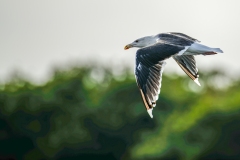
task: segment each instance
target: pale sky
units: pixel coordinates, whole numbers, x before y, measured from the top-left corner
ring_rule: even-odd
[[[69,1],[65,0],[43,0],[39,1],[25,0],[0,0],[0,69],[0,82],[5,82],[14,70],[18,70],[29,76],[30,80],[37,82],[42,82],[48,79],[54,66],[58,66],[62,67],[74,64],[86,64],[93,61],[107,65],[121,66],[121,64],[130,66],[134,71],[136,49],[124,50],[124,46],[138,38],[149,35],[154,35],[163,32],[181,32],[198,39],[204,44],[213,47],[220,47],[225,53],[212,56],[200,56],[196,57],[199,70],[203,71],[214,68],[224,69],[227,73],[240,76],[240,54],[238,50],[240,33],[240,1],[236,0],[227,1],[219,0],[203,0],[199,1],[187,0],[176,1],[172,0],[153,0],[149,1],[131,0],[123,0],[119,1],[115,0],[73,0]],[[183,72],[172,59],[169,59],[165,68],[165,73],[176,72],[183,74]]]

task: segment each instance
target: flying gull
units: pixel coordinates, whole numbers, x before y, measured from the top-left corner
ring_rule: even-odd
[[[219,48],[212,48],[202,44],[198,40],[184,34],[180,33],[172,32],[167,33],[162,33],[152,36],[148,36],[140,38],[129,44],[125,46],[124,50],[134,47],[141,48],[136,51],[136,59],[135,76],[137,84],[138,85],[143,102],[151,118],[153,118],[152,111],[156,104],[157,99],[160,92],[162,76],[163,69],[166,63],[165,60],[172,57],[186,74],[196,83],[200,86],[198,79],[199,76],[194,55],[211,55],[224,52]]]

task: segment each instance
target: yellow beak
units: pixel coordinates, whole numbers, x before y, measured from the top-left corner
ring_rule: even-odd
[[[132,45],[130,44],[127,45],[123,48],[126,50],[132,47]]]

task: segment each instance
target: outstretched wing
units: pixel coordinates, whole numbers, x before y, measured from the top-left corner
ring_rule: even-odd
[[[153,117],[152,115],[152,111],[153,107],[155,107],[157,99],[158,99],[158,95],[160,92],[161,83],[163,68],[165,64],[164,60],[184,49],[184,48],[185,47],[168,44],[157,43],[155,45],[143,48],[138,50],[136,54],[136,63],[135,74],[137,83],[143,100],[145,106],[150,116]]]
[[[198,70],[197,68],[195,59],[193,55],[183,55],[179,56],[175,55],[177,56],[173,56],[173,58],[185,73],[195,82],[199,85],[201,84],[198,81],[199,73],[198,75]]]

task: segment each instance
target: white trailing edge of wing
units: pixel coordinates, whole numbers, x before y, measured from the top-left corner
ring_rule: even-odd
[[[151,108],[147,110],[148,113],[151,118],[153,118],[152,112],[153,108]]]
[[[201,86],[201,85],[198,80],[198,78],[197,78],[193,81],[200,86]]]

